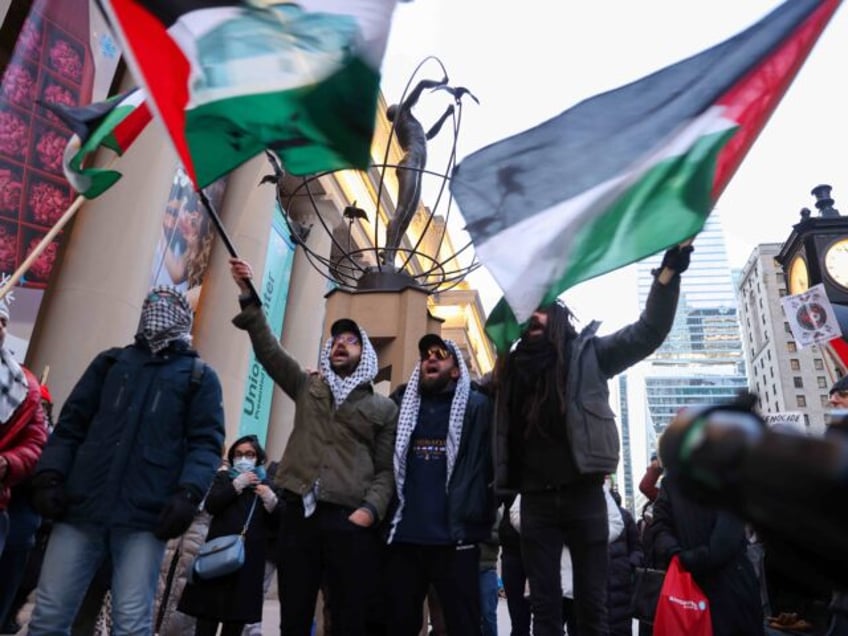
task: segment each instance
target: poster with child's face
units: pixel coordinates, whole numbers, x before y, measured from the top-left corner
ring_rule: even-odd
[[[180,166],[176,171],[162,220],[161,231],[151,274],[150,286],[171,285],[186,293],[193,309],[197,310],[202,282],[205,275],[215,237],[215,230],[187,174]],[[213,206],[217,209],[222,201],[226,180],[222,178],[205,189],[206,194]]]

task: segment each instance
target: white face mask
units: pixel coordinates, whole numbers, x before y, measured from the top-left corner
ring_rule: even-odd
[[[248,458],[239,458],[233,463],[233,468],[240,473],[244,473],[248,472],[253,469],[256,465],[256,460]]]

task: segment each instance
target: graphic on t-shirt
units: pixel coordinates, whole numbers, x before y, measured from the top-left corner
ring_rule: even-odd
[[[443,461],[446,456],[446,439],[421,438],[413,440],[411,449],[414,456],[418,459],[426,461]]]

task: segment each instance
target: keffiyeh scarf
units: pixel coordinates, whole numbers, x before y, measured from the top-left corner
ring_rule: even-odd
[[[409,443],[417,423],[421,400],[419,381],[421,364],[417,364],[410,377],[401,403],[397,426],[396,440],[393,460],[398,501],[398,506],[393,519],[389,542],[393,540],[396,529],[401,520],[405,500],[403,488],[405,481]],[[470,377],[462,355],[457,346],[452,340],[444,340],[446,344],[454,355],[460,371],[456,384],[450,410],[446,448],[447,465],[445,487],[446,492],[451,478],[459,448],[470,390]]]
[[[373,381],[379,371],[377,355],[364,330],[360,326],[359,330],[362,350],[359,363],[352,374],[344,378],[339,376],[333,371],[330,361],[330,355],[333,344],[333,337],[328,338],[324,345],[320,357],[320,368],[324,380],[328,385],[333,395],[335,407],[338,408],[355,388],[361,384]]]
[[[190,333],[193,320],[193,313],[189,303],[184,294],[173,287],[164,285],[155,287],[149,292],[142,307],[141,324],[141,334],[153,353],[156,354],[163,350],[173,341],[179,340],[188,343],[192,342]]]
[[[28,384],[22,369],[9,350],[4,347],[0,347],[0,424],[5,424],[10,420],[14,413],[27,396]]]

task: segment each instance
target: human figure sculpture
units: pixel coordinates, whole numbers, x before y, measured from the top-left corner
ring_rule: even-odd
[[[386,112],[387,117],[394,125],[398,141],[405,154],[396,169],[398,181],[398,198],[395,212],[388,224],[383,262],[387,265],[393,265],[396,253],[402,238],[416,212],[420,200],[422,171],[426,165],[427,153],[426,146],[428,141],[437,135],[445,121],[454,113],[454,104],[449,105],[437,122],[425,133],[423,126],[413,115],[412,110],[425,89],[446,86],[449,78],[445,77],[440,80],[425,79],[420,81],[405,100],[400,104],[391,105]]]

